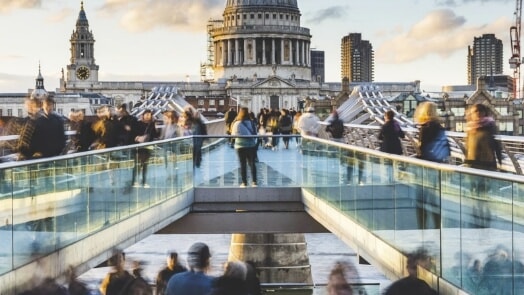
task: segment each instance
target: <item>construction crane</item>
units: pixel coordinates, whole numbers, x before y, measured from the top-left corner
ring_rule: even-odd
[[[521,63],[520,44],[521,26],[522,4],[522,0],[516,0],[515,19],[515,25],[510,27],[510,38],[512,54],[511,58],[509,60],[510,68],[514,70],[513,77],[514,81],[513,82],[513,99],[517,99],[521,98],[520,87],[520,67]]]

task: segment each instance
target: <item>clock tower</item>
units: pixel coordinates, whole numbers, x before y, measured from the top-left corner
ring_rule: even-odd
[[[93,84],[98,83],[98,74],[99,66],[95,64],[94,51],[94,43],[95,41],[92,33],[89,29],[89,25],[83,5],[83,0],[81,3],[81,7],[76,24],[76,28],[72,33],[70,41],[71,45],[70,50],[71,54],[70,63],[67,67],[67,72],[66,81],[64,86],[67,91],[88,91],[93,88]]]

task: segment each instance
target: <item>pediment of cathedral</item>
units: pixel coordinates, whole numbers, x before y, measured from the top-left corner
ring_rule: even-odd
[[[252,88],[295,88],[295,85],[289,81],[281,78],[277,76],[271,76],[264,80],[260,81],[257,82],[252,85]]]

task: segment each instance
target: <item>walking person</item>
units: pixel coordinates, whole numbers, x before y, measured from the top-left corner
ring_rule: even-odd
[[[63,153],[66,144],[66,140],[63,119],[53,111],[56,102],[50,97],[46,97],[42,103],[36,99],[32,99],[26,102],[26,106],[28,111],[29,116],[20,135],[17,148],[19,155],[19,160],[41,158],[57,156]],[[40,104],[42,107],[40,111]]]
[[[72,128],[76,131],[75,135],[73,139],[73,150],[77,152],[81,152],[88,151],[91,145],[95,140],[95,134],[92,128],[91,122],[87,121],[85,118],[83,111],[80,110],[69,113],[69,119],[71,122]]]
[[[414,253],[408,255],[407,264],[406,268],[408,272],[408,276],[404,278],[398,280],[392,283],[388,288],[385,293],[385,295],[435,295],[438,293],[430,287],[425,281],[417,277],[417,269],[419,265],[423,267],[428,268],[429,267],[428,262],[429,258],[425,252],[419,250]]]
[[[116,147],[118,143],[119,136],[117,127],[114,120],[112,120],[111,115],[111,109],[107,106],[101,106],[97,111],[98,120],[92,124],[92,128],[95,134],[95,141],[91,145],[90,149],[103,149],[107,148]]]
[[[466,152],[465,162],[469,167],[493,171],[497,171],[497,162],[501,165],[502,156],[500,143],[495,138],[497,131],[495,121],[490,114],[488,107],[482,104],[475,104],[469,108],[466,118],[466,138],[465,142]]]
[[[208,295],[212,289],[212,284],[214,277],[207,275],[209,269],[211,254],[209,248],[205,243],[197,242],[190,247],[188,251],[187,262],[189,269],[188,271],[176,274],[171,277],[168,282],[166,295]]]
[[[241,261],[228,261],[225,265],[224,274],[214,280],[213,284],[213,288],[210,295],[250,295],[248,292],[246,279],[247,275],[247,267],[245,263]]]
[[[400,139],[406,137],[400,126],[394,119],[394,113],[392,110],[388,110],[384,115],[385,122],[382,126],[378,138],[382,141],[380,151],[393,154],[402,155],[402,147]]]
[[[159,139],[162,140],[174,138],[179,137],[181,134],[180,128],[178,124],[179,117],[176,111],[165,111],[163,114],[163,118],[164,128],[161,130]],[[170,153],[174,161],[173,165],[176,170],[177,168],[177,155],[180,153],[179,142],[172,142],[164,144],[164,164],[167,169],[170,158],[169,155]],[[171,178],[170,174],[167,178]]]
[[[295,139],[297,147],[299,147],[301,142],[301,137],[297,135],[301,135],[300,134],[300,129],[298,125],[302,113],[301,111],[297,111],[293,117],[293,134],[296,135]]]
[[[127,110],[126,104],[120,104],[116,109],[116,118],[115,123],[116,121],[118,126],[119,132],[119,145],[126,145],[135,144],[134,140],[136,136],[137,121],[138,121],[136,117],[132,116]]]
[[[156,139],[157,135],[156,126],[152,114],[151,110],[148,109],[143,112],[141,120],[137,122],[135,142],[140,143],[150,142]],[[147,177],[147,172],[148,162],[151,155],[152,150],[152,146],[148,146],[144,147],[141,147],[136,150],[136,158],[135,165],[133,171],[132,182],[134,187],[138,187],[140,186],[137,180],[139,171],[143,172],[142,173],[141,186],[145,188],[151,187],[146,183]]]
[[[293,125],[292,118],[289,114],[289,111],[286,109],[282,109],[280,113],[282,113],[281,114],[278,120],[278,128],[279,132],[283,135],[287,135],[291,134]],[[290,147],[289,146],[290,137],[283,137],[283,142],[286,150]]]
[[[168,254],[166,261],[166,267],[161,270],[158,274],[156,280],[156,295],[167,295],[167,285],[170,278],[175,274],[187,271],[187,268],[181,265],[178,260],[178,252],[173,251]]]
[[[343,142],[344,128],[344,122],[340,119],[337,111],[336,110],[332,112],[331,119],[329,120],[329,124],[326,128],[326,131],[330,133],[331,135],[331,139],[334,141],[339,142]]]
[[[133,281],[133,276],[124,268],[125,262],[125,257],[123,252],[119,250],[115,250],[112,256],[109,261],[113,268],[105,277],[100,285],[99,290],[102,295],[114,295],[125,294],[127,289]]]
[[[315,109],[312,107],[307,107],[304,114],[301,115],[299,120],[298,123],[298,129],[302,135],[314,136],[318,136],[319,130],[320,132],[320,126],[321,128],[319,121],[320,121],[319,117],[315,114]]]
[[[225,124],[225,130],[227,135],[231,135],[231,128],[234,121],[237,115],[237,111],[236,111],[235,107],[231,107],[225,114],[224,118]],[[229,141],[230,146],[233,147],[234,143],[234,138],[230,138]]]
[[[353,295],[352,289],[346,278],[344,266],[339,262],[337,262],[330,272],[328,280],[327,289],[327,295]]]
[[[415,111],[414,119],[419,128],[419,148],[417,157],[425,160],[442,163],[448,161],[450,153],[449,144],[445,133],[445,129],[441,126],[439,117],[437,113],[437,104],[427,101],[418,105]],[[435,229],[440,228],[441,224],[440,207],[440,200],[439,196],[431,191],[428,192],[421,187],[417,187],[416,197],[417,207],[417,218],[419,229]],[[440,176],[436,171],[429,169],[423,176],[429,183],[432,182],[436,187],[440,180]]]
[[[241,187],[247,187],[247,165],[250,166],[252,182],[253,187],[257,187],[256,160],[256,137],[239,137],[235,139],[234,149],[236,149],[238,158],[240,163],[241,181],[242,179]],[[250,118],[248,108],[243,106],[240,110],[232,128],[232,135],[241,136],[245,136],[256,135],[256,126]]]
[[[440,119],[437,113],[437,104],[427,101],[420,104],[415,111],[414,118],[415,122],[419,125],[419,148],[418,157],[422,159],[437,162],[446,162],[449,158],[450,152],[449,143],[445,134],[445,130],[440,123]]]
[[[497,131],[495,121],[491,115],[488,108],[482,104],[475,104],[468,109],[466,117],[466,129],[465,150],[466,148],[465,163],[467,167],[492,171],[497,171],[497,163],[501,165],[502,157],[502,149],[500,143],[494,138]],[[489,183],[485,178],[477,176],[470,176],[471,187],[471,191],[483,196],[489,191],[490,187]],[[479,202],[479,212],[488,212],[489,208],[483,202]],[[482,219],[486,226],[491,218],[490,214],[481,214]]]
[[[202,147],[204,138],[198,136],[199,135],[207,135],[207,128],[206,126],[200,117],[200,113],[197,111],[193,111],[191,107],[185,109],[184,113],[182,115],[179,125],[181,128],[181,132],[183,136],[188,136],[193,135],[198,137],[193,137],[193,162],[195,167],[198,168],[200,167],[202,160]]]

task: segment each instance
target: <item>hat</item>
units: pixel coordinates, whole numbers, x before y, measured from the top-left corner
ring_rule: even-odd
[[[315,112],[315,109],[312,107],[307,107],[305,111],[308,112]]]
[[[208,263],[208,260],[211,256],[209,248],[205,243],[198,242],[196,243],[195,243],[189,248],[187,256],[187,262],[189,267],[192,268],[199,268],[201,269],[207,267]]]

